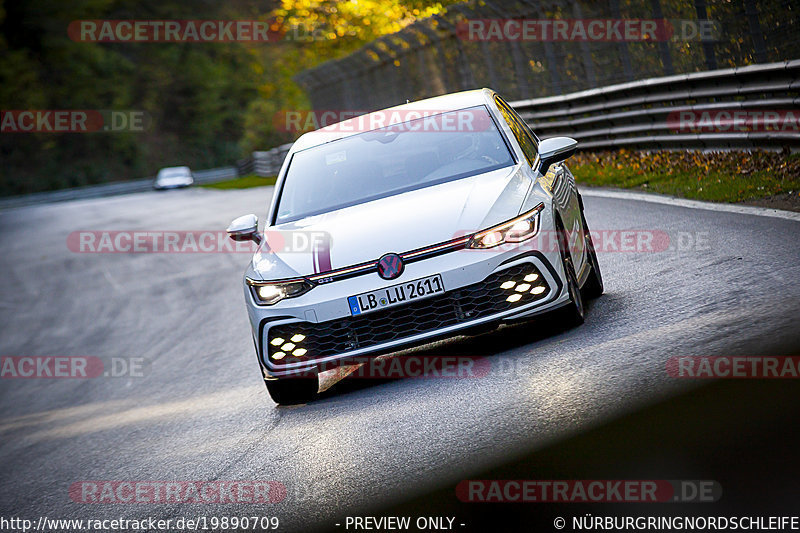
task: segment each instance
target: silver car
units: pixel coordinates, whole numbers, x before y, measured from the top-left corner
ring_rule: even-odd
[[[540,140],[498,94],[484,89],[433,98],[365,115],[303,135],[292,146],[280,171],[263,233],[258,232],[256,215],[247,215],[232,222],[227,231],[236,240],[255,239],[260,245],[245,273],[243,289],[259,364],[271,398],[282,404],[310,401],[318,391],[318,373],[356,357],[377,355],[440,338],[558,310],[570,326],[584,322],[584,299],[601,295],[603,283],[575,180],[564,162],[576,149],[577,141],[564,137]],[[287,246],[298,235],[304,236],[307,247]]]
[[[186,187],[191,186],[194,182],[193,176],[191,170],[187,166],[171,167],[163,168],[159,171],[152,186],[157,190],[161,190]]]

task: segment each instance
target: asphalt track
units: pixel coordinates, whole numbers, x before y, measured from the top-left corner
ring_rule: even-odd
[[[421,353],[487,356],[491,368],[484,376],[464,379],[327,379],[321,399],[307,405],[278,408],[269,398],[259,376],[242,299],[241,279],[249,254],[80,254],[67,249],[67,235],[78,230],[221,230],[237,215],[266,212],[271,188],[236,191],[191,190],[141,194],[14,209],[0,213],[0,303],[2,356],[55,356],[142,357],[146,362],[144,376],[88,379],[0,379],[0,516],[8,518],[169,518],[207,516],[278,516],[282,531],[335,530],[345,517],[418,500],[435,491],[447,495],[453,484],[525,457],[550,457],[564,443],[674,398],[697,393],[698,381],[672,379],[665,370],[669,358],[682,355],[732,355],[797,354],[800,346],[800,270],[797,220],[612,197],[585,196],[587,219],[593,230],[657,230],[670,235],[670,249],[653,252],[599,252],[607,293],[589,306],[586,325],[565,332],[549,320],[504,329],[492,334],[437,343]],[[69,486],[83,480],[265,480],[281,482],[288,490],[284,500],[274,504],[78,504],[69,499]],[[698,478],[722,474],[697,468]]]

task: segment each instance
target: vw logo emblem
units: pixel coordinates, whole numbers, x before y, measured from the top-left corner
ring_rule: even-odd
[[[404,264],[402,259],[398,254],[390,253],[381,257],[378,262],[377,267],[378,273],[381,278],[389,280],[394,279],[400,276],[404,269]]]

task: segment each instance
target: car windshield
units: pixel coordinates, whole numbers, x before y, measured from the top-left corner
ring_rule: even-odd
[[[162,178],[188,177],[189,173],[186,169],[177,168],[179,169],[164,169],[158,174]]]
[[[514,165],[511,153],[484,105],[461,110],[438,114],[362,133],[297,152],[290,161],[277,208],[276,223],[284,223],[393,195]]]

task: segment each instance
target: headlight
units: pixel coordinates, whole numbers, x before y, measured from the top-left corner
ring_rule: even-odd
[[[307,292],[313,288],[312,283],[306,280],[301,280],[281,282],[265,282],[252,280],[247,278],[247,282],[257,302],[264,305],[272,305],[286,298],[290,298],[299,296]]]
[[[479,249],[488,249],[506,243],[516,243],[524,241],[536,235],[539,225],[539,213],[544,209],[544,204],[539,204],[533,209],[513,219],[491,228],[477,233],[472,236],[466,248]]]

